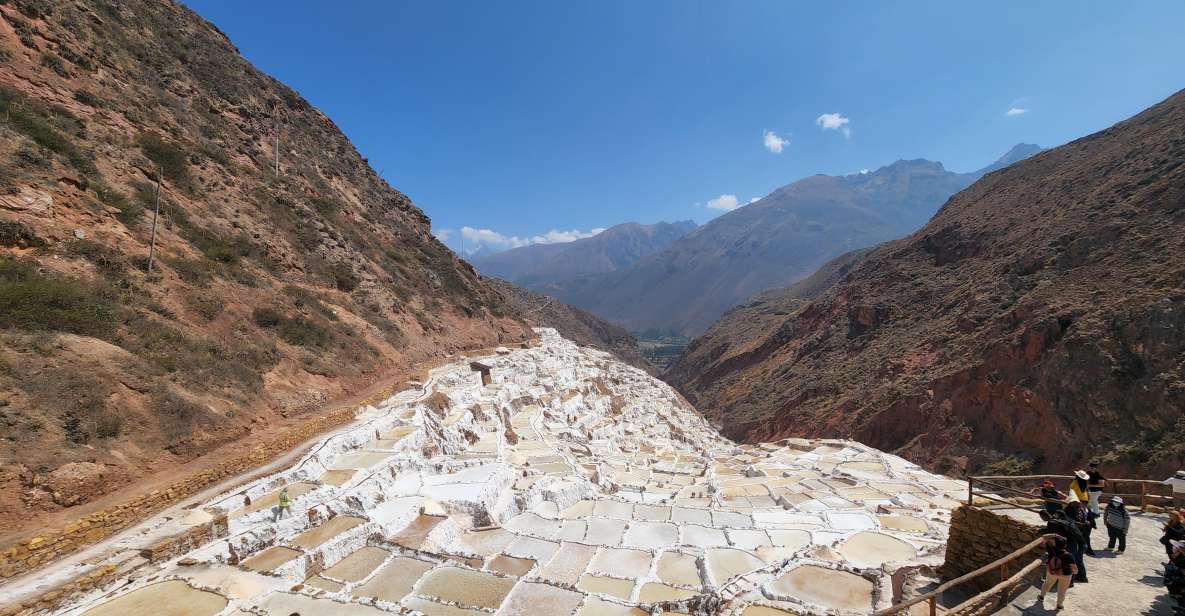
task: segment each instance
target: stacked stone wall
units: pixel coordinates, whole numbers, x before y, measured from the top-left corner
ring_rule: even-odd
[[[949,580],[964,575],[1012,553],[1041,536],[1040,528],[1001,513],[975,506],[965,506],[953,511],[944,564],[940,570],[943,580]],[[1000,574],[989,573],[967,582],[967,589],[986,590],[1003,581]],[[1031,557],[1026,556],[1010,562],[1007,569],[1010,576],[1042,554],[1035,550]]]

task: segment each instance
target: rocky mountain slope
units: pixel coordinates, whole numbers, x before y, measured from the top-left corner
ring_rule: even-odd
[[[757,201],[718,217],[660,251],[623,270],[536,288],[546,293],[636,331],[654,328],[692,335],[701,333],[726,310],[766,289],[783,286],[803,278],[840,253],[903,236],[923,225],[949,197],[974,181],[982,172],[953,173],[938,163],[921,159],[897,162],[872,172],[840,176],[815,175],[790,184]],[[1023,156],[1029,149],[1020,145],[995,164]]]
[[[127,496],[151,473],[164,473],[218,447],[252,437],[418,362],[468,347],[493,345],[530,336],[499,295],[430,235],[428,218],[406,197],[380,179],[331,120],[292,90],[252,67],[219,30],[179,4],[161,0],[58,2],[24,0],[0,3],[0,421],[0,535],[16,530],[42,513],[81,506],[119,488]],[[158,173],[163,176],[155,249],[149,269]]]
[[[643,355],[639,348],[637,339],[627,331],[588,312],[565,304],[553,298],[533,292],[503,280],[491,278],[486,281],[500,293],[515,314],[520,316],[533,326],[555,329],[565,338],[581,345],[612,353],[621,361],[642,369],[653,375],[659,371]]]
[[[529,288],[537,288],[553,283],[596,274],[602,274],[628,267],[644,257],[661,250],[694,229],[696,225],[692,220],[671,223],[663,222],[646,225],[632,222],[616,225],[594,236],[564,243],[536,244],[469,259],[482,274],[504,279]]]
[[[1072,469],[1087,458],[1098,458],[1115,471],[1162,472],[1179,468],[1185,440],[1185,208],[1185,95],[1184,91],[1115,126],[992,173],[952,198],[926,226],[909,237],[876,247],[853,262],[837,264],[835,283],[818,293],[788,293],[732,311],[692,344],[666,377],[732,437],[757,441],[793,435],[849,436],[948,471],[990,467],[1008,471]]]

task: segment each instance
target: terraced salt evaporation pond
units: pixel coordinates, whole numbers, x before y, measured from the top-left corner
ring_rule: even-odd
[[[791,440],[763,445],[738,445],[721,437],[666,385],[599,352],[577,347],[549,330],[540,330],[541,345],[477,359],[492,368],[492,383],[485,386],[466,360],[432,371],[426,383],[361,412],[358,423],[326,438],[291,468],[214,499],[187,518],[196,523],[227,514],[230,535],[168,562],[142,566],[134,581],[78,602],[62,615],[224,616],[246,614],[382,615],[386,614],[592,616],[668,613],[773,616],[781,614],[868,614],[892,601],[892,574],[904,566],[940,563],[950,511],[966,484],[927,473],[902,459],[851,442]],[[291,515],[273,523],[273,509],[285,486],[292,501]]]

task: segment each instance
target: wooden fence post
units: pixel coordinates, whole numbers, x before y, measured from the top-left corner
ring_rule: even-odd
[[[973,504],[973,487],[974,477],[968,476],[968,492],[967,505],[970,506]]]
[[[1141,512],[1145,512],[1147,507],[1147,484],[1141,480],[1140,484],[1141,492]]]

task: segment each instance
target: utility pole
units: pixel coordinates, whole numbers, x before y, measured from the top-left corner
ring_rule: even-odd
[[[147,266],[147,273],[151,275],[153,266],[155,247],[155,240],[157,233],[157,224],[160,210],[161,192],[161,182],[162,170],[158,163],[158,168],[154,211],[152,223],[152,228],[150,246],[150,251]]]

